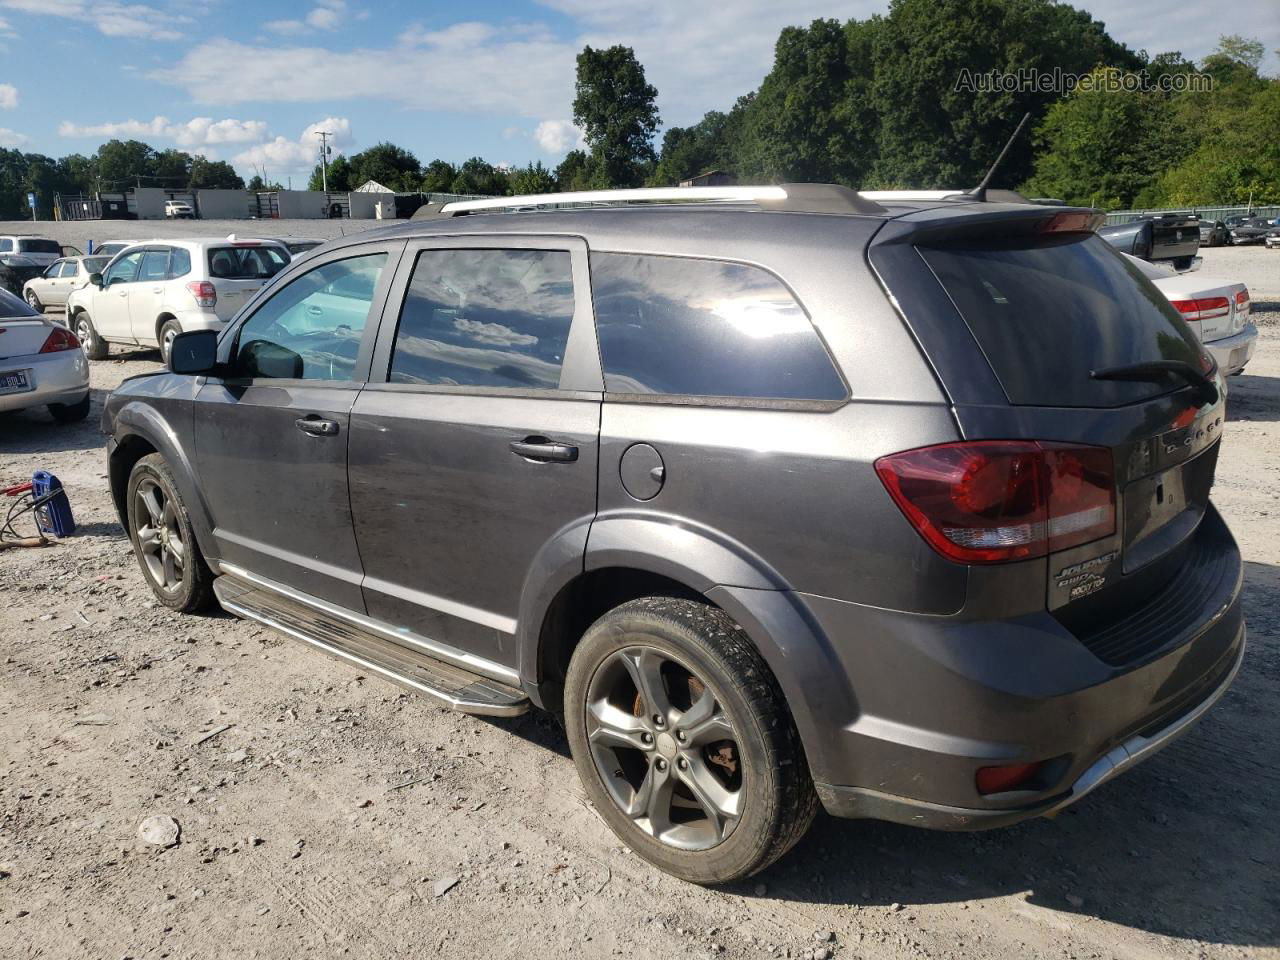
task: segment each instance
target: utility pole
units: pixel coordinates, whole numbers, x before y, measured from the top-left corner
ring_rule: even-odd
[[[320,157],[322,168],[322,188],[324,192],[328,193],[327,180],[327,157],[330,151],[327,141],[329,137],[333,136],[333,132],[320,131],[316,134],[321,138]]]

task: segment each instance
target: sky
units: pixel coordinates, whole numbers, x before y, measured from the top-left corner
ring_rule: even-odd
[[[580,141],[571,119],[575,54],[584,46],[631,45],[658,92],[663,126],[695,123],[708,109],[728,109],[738,96],[755,88],[770,68],[774,43],[781,28],[820,17],[861,18],[887,10],[886,0],[722,0],[705,12],[688,0],[472,0],[465,4],[416,0],[312,0],[306,2],[218,0],[0,0],[0,145],[48,154],[91,153],[108,138],[131,138],[231,162],[246,178],[259,171],[280,182],[304,180],[316,161],[316,131],[330,131],[335,151],[352,153],[385,139],[410,149],[424,162],[439,157],[456,163],[476,155],[498,164],[556,163]],[[1280,73],[1280,0],[1235,0],[1221,5],[1194,0],[1075,0],[1132,49],[1177,50],[1195,60],[1212,51],[1220,34],[1238,33],[1263,39],[1268,51],[1263,72]]]

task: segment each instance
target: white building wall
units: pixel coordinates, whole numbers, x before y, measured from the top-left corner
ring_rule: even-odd
[[[249,215],[248,207],[250,194],[247,190],[221,189],[203,189],[196,192],[200,216],[207,219],[247,219]]]

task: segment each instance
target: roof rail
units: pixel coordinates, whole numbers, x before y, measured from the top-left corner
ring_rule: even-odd
[[[860,191],[860,196],[873,201],[911,201],[956,200],[971,202],[983,202],[977,196],[960,189],[940,189],[938,190],[882,190]],[[986,202],[1030,203],[1024,196],[1014,190],[996,189],[987,189],[985,198]]]
[[[482,212],[516,212],[570,206],[623,205],[637,203],[688,203],[692,202],[753,203],[765,209],[796,212],[884,214],[884,209],[872,200],[863,197],[849,188],[832,184],[783,184],[774,186],[676,187],[583,191],[448,202],[425,216],[456,216]]]

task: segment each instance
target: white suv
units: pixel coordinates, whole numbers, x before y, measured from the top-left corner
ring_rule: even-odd
[[[78,336],[89,359],[105,359],[111,343],[160,347],[166,363],[172,339],[182,332],[205,329],[221,330],[243,304],[291,260],[285,244],[271,240],[240,241],[204,239],[143,241],[119,253],[101,273],[90,278],[90,283],[67,297],[67,324]]]

